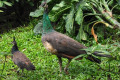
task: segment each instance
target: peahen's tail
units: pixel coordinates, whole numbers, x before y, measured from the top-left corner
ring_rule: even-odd
[[[93,55],[101,57],[105,57],[112,58],[112,56],[107,54],[100,54],[104,52],[102,52],[94,51],[96,52],[92,53]]]
[[[95,56],[90,55],[85,59],[91,60],[89,61],[95,62],[100,64],[101,62],[101,60],[97,58],[93,57]]]
[[[25,65],[28,67],[25,69],[30,70],[35,70],[35,66],[31,63],[28,64],[30,65]]]
[[[91,54],[93,54],[93,55],[101,57],[105,57],[112,58],[112,56],[107,54],[100,54],[103,52],[99,52],[97,51]],[[100,65],[101,61],[101,60],[97,58],[93,57],[95,56],[90,55],[86,58],[89,60],[93,62],[99,63]]]

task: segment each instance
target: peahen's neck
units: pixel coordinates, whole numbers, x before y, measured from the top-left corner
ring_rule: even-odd
[[[11,50],[12,54],[17,51],[19,51],[17,44],[15,43],[12,48],[12,52]]]
[[[52,27],[48,14],[47,10],[45,10],[43,16],[43,31],[42,35],[47,34],[54,31],[53,27]]]

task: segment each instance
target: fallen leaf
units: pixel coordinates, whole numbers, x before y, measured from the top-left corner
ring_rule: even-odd
[[[97,40],[97,36],[94,31],[94,28],[92,26],[91,32],[96,42],[98,43]]]

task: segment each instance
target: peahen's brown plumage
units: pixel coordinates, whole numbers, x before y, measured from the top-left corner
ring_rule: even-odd
[[[46,35],[42,36],[42,42],[46,49],[51,53],[57,55],[57,56],[59,60],[60,68],[60,73],[62,70],[62,61],[61,57],[67,58],[69,60],[65,68],[64,69],[65,72],[68,73],[67,70],[67,68],[72,59],[77,56],[81,54],[87,54],[85,50],[79,50],[81,49],[85,49],[86,47],[78,42],[67,36],[58,32],[54,31],[52,32],[48,33],[50,34],[44,34]],[[87,59],[89,59],[91,61],[99,63],[101,62],[100,60],[90,55],[90,56],[87,57]],[[76,59],[78,60],[83,59],[81,58],[83,57]]]

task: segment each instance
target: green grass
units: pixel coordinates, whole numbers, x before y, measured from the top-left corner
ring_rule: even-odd
[[[1,34],[2,38],[0,38],[0,52],[10,52],[12,47],[12,45],[11,43],[14,35],[16,38],[16,40],[20,51],[24,53],[31,61],[34,65],[35,65],[36,69],[35,71],[30,71],[24,70],[24,77],[21,77],[21,76],[17,74],[18,67],[13,63],[10,56],[7,57],[7,61],[5,65],[5,69],[2,75],[6,78],[5,79],[3,78],[0,79],[7,80],[100,80],[107,80],[108,73],[109,74],[110,74],[112,79],[114,80],[118,80],[120,75],[118,74],[112,73],[114,72],[118,72],[119,69],[115,66],[119,64],[117,61],[112,61],[111,64],[111,69],[113,69],[113,72],[110,72],[104,71],[109,69],[108,68],[109,64],[108,66],[107,58],[100,58],[102,59],[102,63],[99,65],[103,68],[106,70],[104,70],[103,70],[98,67],[96,63],[91,62],[85,59],[78,61],[74,60],[70,63],[69,70],[69,75],[66,75],[64,72],[64,70],[60,75],[59,69],[58,60],[56,56],[51,54],[52,53],[47,52],[45,48],[43,46],[41,42],[41,35],[35,36],[33,32],[33,26],[31,25],[28,26],[30,27],[20,27],[12,30],[7,33]],[[1,58],[0,65],[0,74],[3,67],[4,57],[5,56],[0,55],[0,60]],[[63,66],[65,66],[67,61],[67,59],[63,59]]]

